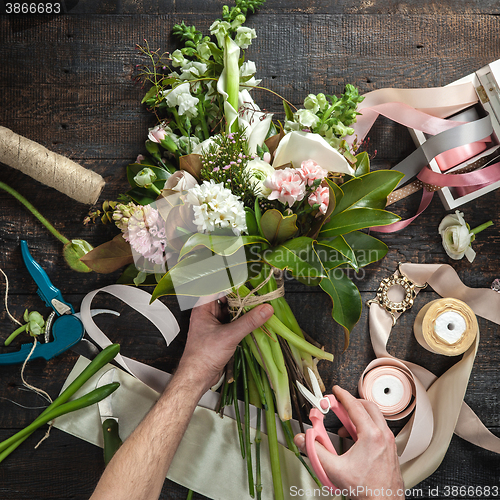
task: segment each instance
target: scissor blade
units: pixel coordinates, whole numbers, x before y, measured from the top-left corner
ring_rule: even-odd
[[[312,406],[317,408],[321,410],[321,405],[320,407],[319,399],[313,394],[303,385],[299,382],[297,381],[296,383],[298,388],[301,393],[305,398]]]
[[[320,386],[315,374],[314,373],[311,368],[308,367],[308,373],[311,385],[313,389],[314,394],[318,400],[322,398],[323,396]]]

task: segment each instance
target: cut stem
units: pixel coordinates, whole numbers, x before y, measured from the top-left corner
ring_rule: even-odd
[[[494,224],[493,223],[490,219],[490,221],[486,222],[475,228],[470,230],[470,234],[471,233],[475,235]]]
[[[15,198],[27,208],[46,228],[49,232],[65,245],[71,242],[57,230],[55,228],[46,218],[42,216],[38,210],[25,198],[19,193],[15,190],[6,184],[0,181],[0,189],[3,189]]]

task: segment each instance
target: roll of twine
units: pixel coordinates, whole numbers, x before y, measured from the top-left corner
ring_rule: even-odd
[[[5,127],[0,127],[0,161],[46,185],[55,189],[81,203],[88,204],[95,204],[105,184],[104,180],[101,175],[87,169],[67,158],[50,151],[39,144],[17,134]]]
[[[271,268],[271,271],[265,280],[251,291],[251,293],[246,296],[242,297],[237,290],[236,293],[231,293],[227,295],[228,307],[232,317],[232,321],[236,320],[244,311],[245,307],[254,306],[265,303],[271,300],[284,296],[285,292],[284,287],[283,272],[280,270],[275,268]],[[260,295],[254,295],[267,284],[273,275],[276,277],[277,289],[266,294]]]
[[[466,352],[473,343],[478,333],[478,325],[476,316],[470,307],[462,301],[454,298],[441,298],[433,301],[425,305],[418,313],[414,325],[414,334],[420,345],[431,352],[448,356],[456,356]]]

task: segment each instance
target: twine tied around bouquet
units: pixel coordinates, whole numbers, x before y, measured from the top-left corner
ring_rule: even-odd
[[[283,271],[279,269],[272,267],[269,274],[266,279],[251,291],[249,295],[242,297],[237,289],[235,293],[228,294],[227,298],[229,310],[232,316],[231,322],[235,320],[244,312],[244,307],[254,306],[265,303],[271,300],[284,296],[285,292],[284,286]],[[263,295],[256,296],[255,294],[267,284],[273,275],[276,277],[277,289]]]

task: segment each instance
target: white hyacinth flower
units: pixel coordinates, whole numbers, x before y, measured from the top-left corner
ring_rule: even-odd
[[[192,205],[193,210],[195,217],[193,221],[199,231],[203,233],[210,233],[218,229],[223,229],[230,228],[234,234],[238,236],[247,230],[246,223],[246,216],[243,203],[239,198],[233,194],[230,189],[224,187],[223,183],[216,184],[212,179],[194,187],[188,191],[186,201]]]

